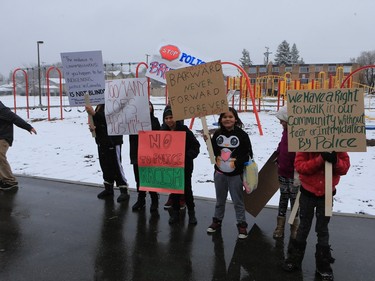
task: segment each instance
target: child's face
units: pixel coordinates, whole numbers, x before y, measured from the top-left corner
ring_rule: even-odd
[[[168,115],[170,116],[166,116],[164,119],[165,124],[172,130],[174,130],[176,126],[176,123],[174,119],[173,120],[173,115]]]
[[[234,128],[236,121],[234,114],[232,112],[228,111],[222,117],[221,122],[222,126],[228,130],[230,130]]]

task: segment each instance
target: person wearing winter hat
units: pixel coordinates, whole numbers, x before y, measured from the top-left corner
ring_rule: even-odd
[[[278,176],[280,195],[278,208],[277,225],[273,233],[273,238],[283,238],[286,218],[286,214],[289,202],[290,200],[291,209],[293,208],[299,188],[299,185],[294,182],[294,163],[296,152],[288,152],[288,138],[287,125],[288,120],[287,107],[285,106],[280,108],[276,115],[279,120],[283,128],[282,136],[276,151],[277,154]],[[297,212],[296,218],[290,228],[290,234],[292,238],[295,238],[299,223],[298,214]]]
[[[164,110],[163,115],[163,123],[160,130],[171,131],[182,131],[186,132],[185,153],[185,165],[184,194],[185,200],[188,211],[189,219],[189,224],[197,225],[197,220],[195,214],[195,206],[193,194],[192,189],[192,183],[193,161],[198,155],[200,151],[200,143],[196,138],[191,130],[185,125],[184,126],[182,122],[174,120],[172,111],[171,107],[167,105]],[[180,216],[180,203],[181,195],[172,193],[170,196],[172,203],[171,207],[169,210],[170,215],[169,224],[174,224],[179,222]]]

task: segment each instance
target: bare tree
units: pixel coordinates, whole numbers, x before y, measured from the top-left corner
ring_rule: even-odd
[[[362,51],[359,57],[357,57],[356,62],[361,66],[371,65],[375,65],[375,50],[371,51]],[[365,69],[360,78],[361,83],[363,83],[373,88],[374,88],[375,84],[375,68],[367,68],[369,69]]]

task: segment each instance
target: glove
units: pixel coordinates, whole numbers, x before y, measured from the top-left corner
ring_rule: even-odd
[[[328,162],[333,164],[333,165],[337,163],[337,155],[335,151],[331,152],[333,153],[325,152],[321,152],[321,155],[324,160]]]

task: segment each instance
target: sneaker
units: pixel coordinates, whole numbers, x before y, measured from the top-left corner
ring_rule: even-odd
[[[182,194],[180,197],[180,203],[179,201],[180,205],[180,208],[181,210],[186,208],[185,198]]]
[[[221,229],[222,221],[217,219],[218,218],[213,218],[213,220],[212,224],[208,227],[207,232],[208,233],[215,233],[215,232],[220,230]]]
[[[170,194],[167,201],[164,205],[164,209],[167,210],[171,208],[173,203],[171,196]]]
[[[14,188],[18,188],[18,182],[12,183],[13,184],[6,183],[2,181],[0,183],[0,189],[6,191],[6,190],[10,190]]]
[[[242,222],[237,224],[238,232],[239,232],[238,237],[240,239],[246,239],[248,236],[247,230],[247,226],[248,226],[246,222]]]

